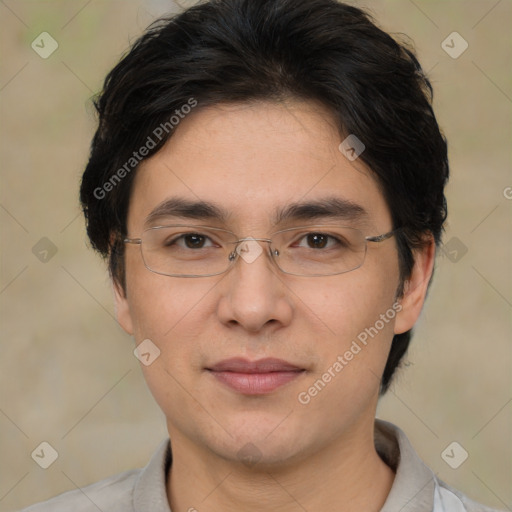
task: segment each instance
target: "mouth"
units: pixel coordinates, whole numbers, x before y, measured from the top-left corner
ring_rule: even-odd
[[[223,384],[232,389],[242,394],[249,395],[256,395],[267,394],[288,383],[302,375],[306,370],[283,360],[272,358],[266,358],[255,361],[251,361],[241,358],[231,358],[220,362],[206,369],[211,375]]]

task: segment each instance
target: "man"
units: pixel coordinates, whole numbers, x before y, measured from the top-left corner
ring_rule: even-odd
[[[447,148],[431,107],[431,87],[413,53],[382,31],[359,9],[330,0],[225,0],[206,2],[149,28],[108,76],[97,106],[100,119],[80,191],[91,245],[110,261],[119,323],[135,340],[146,382],[166,417],[169,435],[144,470],[132,470],[27,509],[33,511],[213,512],[222,511],[416,511],[453,512],[489,510],[442,483],[418,458],[401,429],[374,419],[378,398],[386,391],[408,344],[425,299],[446,215],[444,189],[448,176]]]

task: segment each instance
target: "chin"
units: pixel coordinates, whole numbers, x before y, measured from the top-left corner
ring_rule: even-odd
[[[296,462],[307,449],[307,439],[304,434],[304,429],[300,429],[298,425],[287,424],[286,413],[278,418],[274,415],[264,415],[260,413],[257,419],[254,414],[245,415],[245,417],[238,417],[236,421],[222,423],[230,426],[225,429],[233,433],[232,437],[224,434],[221,439],[217,438],[213,439],[209,438],[203,440],[211,450],[221,457],[232,462],[241,462],[249,468],[270,469],[284,466]]]
[[[298,444],[298,440],[283,437],[282,439],[275,439],[271,442],[263,437],[257,439],[253,439],[249,436],[244,439],[240,439],[235,443],[228,447],[219,447],[218,455],[231,462],[240,462],[249,469],[263,471],[270,471],[293,465],[300,457],[302,450]]]

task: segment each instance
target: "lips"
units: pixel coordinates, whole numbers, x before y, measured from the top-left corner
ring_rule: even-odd
[[[270,358],[261,359],[253,362],[242,358],[231,358],[220,362],[207,369],[220,372],[227,371],[239,373],[251,373],[249,374],[260,373],[283,372],[290,371],[300,371],[302,369],[292,364],[280,359]]]
[[[266,394],[299,377],[306,370],[281,359],[269,358],[262,359],[255,361],[251,361],[241,358],[233,358],[221,361],[210,367],[206,368],[217,380],[234,390],[242,394],[251,395]]]

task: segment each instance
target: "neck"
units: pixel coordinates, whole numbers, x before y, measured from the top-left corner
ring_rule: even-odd
[[[172,442],[173,460],[167,483],[167,493],[172,512],[216,512],[278,510],[282,512],[303,512],[307,510],[342,510],[346,512],[378,512],[382,508],[393,482],[394,473],[381,459],[375,450],[372,424],[363,432],[359,429],[346,434],[310,456],[286,465],[261,467],[259,463],[252,467],[220,457],[210,451],[205,450],[181,435],[179,431],[170,428]]]

